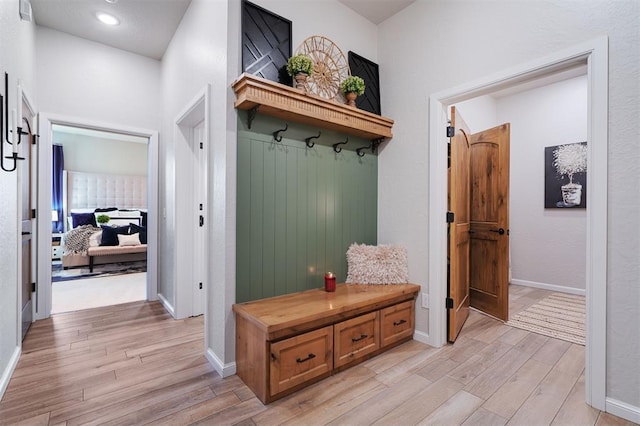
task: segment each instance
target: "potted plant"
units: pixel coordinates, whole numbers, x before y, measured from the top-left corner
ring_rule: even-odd
[[[553,165],[561,176],[567,175],[569,178],[569,182],[561,187],[563,202],[563,207],[572,207],[580,205],[581,201],[581,197],[582,185],[578,182],[573,181],[574,174],[587,171],[587,144],[579,143],[574,144],[562,145],[553,151]]]
[[[356,76],[348,76],[341,84],[341,91],[345,96],[347,100],[347,104],[351,106],[356,106],[355,100],[358,96],[363,94],[365,90],[365,84],[364,80],[360,77]]]
[[[100,225],[108,223],[110,220],[110,216],[109,216],[105,214],[101,214],[96,217],[96,222]]]
[[[307,77],[313,72],[314,64],[311,58],[303,54],[298,54],[289,58],[287,65],[287,71],[290,76],[294,78],[295,82],[295,87],[304,91],[306,91],[305,84]]]

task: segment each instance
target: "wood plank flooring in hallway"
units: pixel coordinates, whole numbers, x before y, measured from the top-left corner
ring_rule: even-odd
[[[23,354],[0,405],[0,425],[153,424],[178,425],[198,424],[233,425],[317,424],[354,425],[382,424],[391,425],[431,424],[446,425],[632,425],[623,420],[584,405],[584,347],[513,328],[476,312],[472,313],[456,344],[437,349],[412,341],[267,406],[263,405],[237,376],[221,379],[203,356],[203,317],[175,320],[156,302],[136,302],[127,304],[62,314],[34,323],[24,343]]]

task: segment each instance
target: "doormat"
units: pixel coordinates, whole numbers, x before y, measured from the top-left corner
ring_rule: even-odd
[[[585,346],[585,297],[581,296],[561,293],[555,293],[517,314],[506,323],[507,325],[578,344]]]
[[[76,267],[64,270],[62,265],[53,265],[52,270],[52,282],[57,282],[91,278],[103,277],[134,273],[146,272],[146,260],[140,260],[142,261],[110,263],[108,264],[94,265],[93,272],[90,272],[88,266]]]

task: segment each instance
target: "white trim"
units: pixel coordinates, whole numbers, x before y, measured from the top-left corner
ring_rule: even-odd
[[[7,366],[3,372],[2,376],[0,378],[0,399],[2,399],[11,379],[12,375],[16,369],[21,353],[21,346],[16,346]],[[21,334],[19,337],[21,338]]]
[[[586,296],[586,290],[577,288],[563,286],[552,284],[535,282],[531,281],[516,279],[511,279],[510,283],[516,285],[524,286],[565,293],[583,296]]]
[[[205,355],[207,359],[222,378],[228,377],[232,375],[236,374],[236,363],[232,362],[225,365],[210,347],[206,352]]]
[[[634,423],[640,424],[640,407],[631,405],[621,401],[611,398],[606,398],[605,410],[606,412],[622,418]]]
[[[127,134],[148,138],[148,181],[147,200],[149,212],[153,213],[148,216],[147,227],[150,231],[148,235],[147,264],[147,300],[157,300],[158,234],[158,170],[159,135],[156,130],[144,129],[109,123],[101,122],[83,118],[63,116],[41,112],[39,123],[40,140],[38,146],[38,198],[37,209],[41,212],[50,211],[52,195],[51,187],[53,124],[77,127]],[[37,313],[36,320],[48,318],[51,313],[51,254],[50,249],[51,227],[50,216],[39,214],[37,221],[38,248],[37,283]]]
[[[160,293],[158,293],[157,296],[158,299],[163,306],[174,319],[175,317],[175,312],[174,308],[166,298]]]
[[[198,218],[194,199],[192,179],[195,159],[189,149],[197,149],[192,146],[194,127],[203,121],[203,143],[210,149],[209,131],[210,95],[210,85],[207,85],[192,98],[174,120],[174,144],[175,176],[182,176],[174,181],[175,201],[175,213],[172,227],[175,231],[175,265],[173,278],[174,284],[174,294],[175,318],[179,319],[194,315],[194,305],[193,300],[195,283],[192,265],[194,251],[201,253],[203,262],[207,259],[206,243],[203,247],[194,247],[194,221]],[[203,285],[206,299],[207,277],[205,273]],[[205,199],[204,204],[206,209],[210,203]],[[208,193],[205,183],[205,197]],[[203,243],[209,239],[205,236]],[[205,182],[209,180],[205,177]]]
[[[431,95],[429,99],[429,159],[429,288],[431,304],[429,315],[429,344],[438,348],[446,343],[446,310],[443,302],[446,295],[446,238],[445,213],[447,209],[446,184],[446,107],[450,105],[504,88],[537,77],[560,71],[574,65],[586,62],[588,66],[589,99],[588,112],[588,164],[590,180],[593,184],[588,187],[586,272],[587,328],[585,375],[586,402],[597,409],[604,410],[606,389],[606,318],[607,228],[608,86],[608,40],[606,35],[598,38],[476,81]]]
[[[414,332],[413,339],[417,341],[422,343],[429,344],[430,339],[429,338],[429,334],[419,331],[415,330]]]

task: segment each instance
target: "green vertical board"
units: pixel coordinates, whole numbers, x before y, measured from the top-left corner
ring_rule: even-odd
[[[377,157],[368,153],[360,159],[354,151],[345,149],[339,154],[334,153],[332,147],[318,144],[309,149],[301,139],[284,139],[277,144],[270,135],[240,130],[238,139],[237,230],[237,301],[241,302],[321,287],[325,271],[335,272],[339,281],[344,282],[347,274],[346,251],[351,243],[376,244],[377,228]],[[353,143],[352,149],[365,143],[361,141]]]

